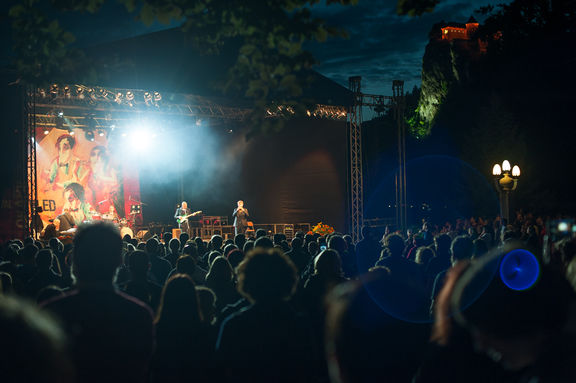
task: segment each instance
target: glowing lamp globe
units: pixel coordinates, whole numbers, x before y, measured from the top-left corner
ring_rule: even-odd
[[[515,177],[519,177],[521,173],[520,170],[520,169],[518,165],[515,165],[512,169],[512,176]]]
[[[502,164],[502,171],[507,172],[509,172],[511,169],[511,165],[509,161],[508,160],[504,160]]]
[[[493,167],[492,174],[495,176],[500,176],[502,174],[502,170],[499,164],[495,164]]]

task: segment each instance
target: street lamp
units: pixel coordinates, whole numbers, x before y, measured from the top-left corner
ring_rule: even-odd
[[[498,164],[493,165],[492,173],[496,187],[498,190],[500,195],[501,213],[502,218],[509,222],[509,193],[516,189],[518,180],[520,176],[520,169],[518,165],[511,166],[510,162],[507,160],[503,160],[502,165]]]

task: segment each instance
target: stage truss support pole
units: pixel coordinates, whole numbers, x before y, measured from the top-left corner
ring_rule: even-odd
[[[362,115],[363,95],[361,92],[361,76],[349,77],[349,89],[352,91],[354,99],[348,115],[349,144],[350,192],[350,233],[355,244],[360,240],[361,229],[363,224],[363,175],[362,152]]]
[[[403,90],[404,81],[399,80],[393,80],[393,94],[394,116],[397,123],[398,139],[398,171],[395,178],[396,200],[396,220],[398,229],[405,233],[407,228],[407,202],[406,179],[406,131],[404,118],[405,98]]]
[[[24,148],[26,159],[26,170],[24,186],[26,192],[27,202],[25,205],[26,212],[24,226],[25,232],[37,239],[39,234],[34,230],[40,225],[37,221],[36,209],[38,205],[37,180],[36,129],[36,96],[32,87],[28,87],[25,91],[24,116]]]

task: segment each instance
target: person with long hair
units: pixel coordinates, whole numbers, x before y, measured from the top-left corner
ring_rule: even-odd
[[[177,274],[168,279],[163,289],[162,294],[155,321],[157,341],[156,355],[153,364],[153,382],[177,382],[194,379],[203,380],[207,373],[212,360],[214,339],[210,339],[213,331],[205,331],[207,327],[204,323],[199,303],[196,287],[190,276],[183,274]]]
[[[219,313],[226,305],[235,303],[240,297],[236,289],[234,272],[228,260],[222,256],[218,256],[211,262],[210,269],[206,277],[205,285],[213,291],[217,297],[216,304],[217,313]]]

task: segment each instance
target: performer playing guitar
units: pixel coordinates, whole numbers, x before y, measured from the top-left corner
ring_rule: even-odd
[[[188,233],[190,236],[190,226],[187,218],[198,215],[202,213],[202,211],[197,211],[192,213],[188,208],[187,202],[183,201],[180,207],[176,210],[174,217],[178,223],[178,227],[184,232]]]

